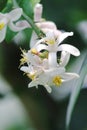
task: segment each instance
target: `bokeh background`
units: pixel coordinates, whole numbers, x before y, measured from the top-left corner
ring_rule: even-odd
[[[27,29],[21,33],[21,40],[14,42],[14,40],[9,40],[9,35],[12,34],[8,31],[7,37],[5,41],[4,42],[0,44],[0,130],[65,130],[65,125],[66,113],[69,100],[69,96],[64,96],[61,92],[61,97],[63,96],[65,97],[60,100],[58,100],[59,96],[58,94],[54,95],[56,93],[50,94],[48,94],[44,87],[40,85],[39,89],[33,88],[28,88],[27,86],[29,82],[29,79],[20,71],[19,67],[21,55],[20,47],[23,49],[29,49],[29,44],[30,38],[32,31],[31,29]],[[70,44],[75,46],[80,50],[83,55],[75,64],[75,60],[79,58],[75,58],[72,55],[70,61],[67,67],[68,70],[70,66],[72,63],[74,67],[77,63],[78,68],[80,66],[80,62],[84,56],[87,51],[87,1],[85,0],[65,0],[42,0],[41,2],[43,5],[43,17],[47,19],[48,20],[53,21],[57,24],[58,29],[68,31],[73,31],[75,36],[67,38],[64,42],[65,43]],[[87,130],[87,92],[86,88],[81,90],[80,94],[75,106],[72,116],[70,126],[70,130]],[[31,6],[32,5],[30,1],[28,0],[19,0],[18,2],[19,4],[30,17],[33,18],[33,14]],[[6,6],[7,2],[6,0],[0,0],[3,6],[0,9],[2,12],[2,9]],[[68,89],[66,85],[65,91],[69,92],[68,91]],[[27,6],[27,1],[29,4]],[[28,7],[29,5],[29,11],[27,7]],[[86,87],[86,84],[83,85]],[[13,34],[12,37],[13,39]]]

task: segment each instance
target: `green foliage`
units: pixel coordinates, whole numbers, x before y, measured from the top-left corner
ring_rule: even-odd
[[[40,0],[21,0],[19,4],[20,6],[21,7],[22,7],[25,13],[33,19],[33,10],[36,3],[40,2]]]
[[[0,11],[6,6],[7,0],[0,0]]]
[[[67,111],[66,120],[66,130],[69,130],[69,127],[72,115],[73,110],[76,103],[78,97],[80,93],[81,87],[82,89],[84,79],[87,73],[87,55],[85,56],[83,57],[85,57],[82,65],[79,73],[80,76],[78,80],[76,80],[78,81],[74,83],[75,87],[73,91],[72,92],[69,103]],[[81,59],[80,58],[80,60],[81,60]]]

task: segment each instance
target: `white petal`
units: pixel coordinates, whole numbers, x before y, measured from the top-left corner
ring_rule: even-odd
[[[40,22],[35,24],[41,29],[51,29],[51,31],[55,29],[56,31],[57,28],[55,24],[56,23],[54,23],[50,21],[43,21],[45,22]]]
[[[49,52],[48,56],[48,60],[49,68],[54,67],[54,68],[57,67],[57,57],[56,52]]]
[[[58,48],[58,51],[64,51],[68,52],[73,55],[75,56],[79,56],[80,55],[80,51],[75,47],[71,45],[66,44],[62,44],[64,45],[60,45]]]
[[[19,69],[22,71],[26,73],[30,72],[29,71],[29,67],[25,66],[23,66]]]
[[[60,44],[63,40],[69,36],[72,36],[73,34],[73,32],[63,32],[65,33],[61,33],[58,38],[58,44]]]
[[[17,8],[13,10],[8,14],[9,16],[11,21],[15,21],[19,19],[21,16],[23,12],[22,13],[22,8]]]
[[[25,29],[29,27],[30,27],[28,23],[25,21],[20,21],[15,24],[12,22],[9,23],[9,27],[12,31],[17,32]]]
[[[59,67],[57,68],[53,68],[46,70],[45,71],[46,75],[53,77],[53,76],[58,75],[59,75],[65,72],[65,68],[63,67]]]
[[[29,88],[37,86],[36,87],[39,85],[37,80],[35,80],[31,81],[28,85],[28,89]]]
[[[35,5],[34,12],[34,20],[35,22],[39,22],[41,20],[43,7],[41,3],[40,5],[39,3]]]
[[[34,47],[37,51],[45,50],[48,50],[48,47],[47,46],[43,44],[40,44]]]
[[[63,79],[64,82],[67,81],[74,79],[80,78],[79,77],[79,75],[75,73],[65,73],[61,75]]]
[[[61,54],[60,62],[59,65],[64,67],[68,64],[70,57],[70,53],[66,52],[67,51],[62,51]]]
[[[37,34],[33,31],[32,36],[31,34],[30,44],[30,48],[31,48],[35,45],[38,40],[38,38]]]
[[[50,86],[46,85],[44,86],[49,93],[51,93],[52,92],[52,88]]]
[[[5,26],[0,32],[0,43],[5,39],[7,26]]]

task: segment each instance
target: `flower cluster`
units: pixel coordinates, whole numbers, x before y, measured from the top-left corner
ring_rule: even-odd
[[[24,71],[27,75],[32,81],[29,83],[28,87],[31,87],[36,86],[37,89],[38,87],[38,85],[42,85],[46,88],[49,93],[52,91],[52,86],[61,86],[62,83],[70,80],[74,78],[78,78],[79,77],[78,74],[74,73],[70,73],[66,72],[65,66],[66,66],[69,60],[71,54],[75,56],[79,56],[80,54],[79,50],[73,46],[72,45],[64,44],[60,44],[66,37],[74,35],[73,34],[73,32],[62,32],[58,34],[60,35],[55,35],[54,31],[51,30],[46,33],[46,36],[36,42],[35,44],[28,52],[22,51],[21,67],[20,70]],[[27,63],[27,66],[24,64]]]
[[[61,44],[62,41],[69,36],[73,36],[73,32],[63,32],[59,31],[54,23],[50,21],[43,21],[41,17],[42,13],[42,5],[38,4],[35,6],[34,15],[34,21],[38,23],[35,24],[45,33],[45,36],[38,40],[37,36],[38,35],[33,32],[30,44],[31,49],[27,51],[28,52],[22,50],[22,57],[20,61],[21,61],[21,65],[20,70],[27,74],[27,75],[31,80],[31,81],[28,86],[29,87],[37,86],[36,87],[37,89],[39,84],[40,85],[44,86],[49,93],[52,91],[52,86],[56,86],[59,87],[65,82],[70,80],[74,78],[78,78],[79,76],[78,74],[74,73],[70,73],[66,72],[66,66],[69,61],[70,57],[70,53],[71,54],[75,56],[79,56],[80,54],[79,50],[75,47],[71,45],[65,44]]]

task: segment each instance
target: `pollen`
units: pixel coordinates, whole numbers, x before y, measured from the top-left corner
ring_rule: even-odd
[[[28,77],[32,80],[34,80],[36,77],[35,73],[31,73],[33,74],[27,74]]]
[[[46,42],[47,44],[51,44],[51,45],[55,44],[55,40],[53,39],[48,40]]]
[[[53,78],[53,82],[56,86],[60,86],[62,84],[62,80],[60,76],[56,76]]]
[[[5,26],[4,22],[1,22],[0,25],[0,29],[1,31],[4,27]]]
[[[34,48],[32,50],[31,48],[31,53],[37,55],[38,55],[38,51]]]

